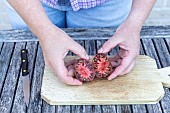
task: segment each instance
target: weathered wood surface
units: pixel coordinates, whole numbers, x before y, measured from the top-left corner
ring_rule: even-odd
[[[42,55],[41,48],[39,47],[37,42],[32,42],[26,43],[26,47],[32,52],[32,55],[29,55],[29,69],[31,73],[30,75],[31,79],[31,94],[30,103],[28,108],[26,108],[23,98],[22,85],[21,86],[22,80],[18,77],[20,77],[20,71],[17,67],[11,65],[19,64],[20,60],[20,53],[18,56],[18,60],[14,62],[14,52],[16,56],[17,49],[22,48],[20,47],[16,48],[17,44],[22,45],[22,44],[12,42],[20,40],[23,36],[25,38],[21,40],[30,41],[36,38],[32,38],[33,34],[28,31],[16,30],[14,31],[12,30],[7,31],[0,31],[0,72],[0,113],[9,113],[4,111],[15,112],[21,112],[34,113],[32,112],[41,113],[49,113],[47,112],[54,113],[170,113],[170,90],[165,87],[165,95],[163,99],[157,104],[151,105],[110,105],[104,106],[106,105],[87,106],[83,105],[77,106],[51,106],[44,101],[40,97],[40,92],[43,68],[44,64]],[[157,63],[158,68],[167,67],[165,66],[170,66],[170,56],[169,58],[170,52],[170,26],[160,26],[156,27],[152,27],[144,27],[141,33],[141,47],[140,54],[145,54],[155,59]],[[90,46],[86,45],[86,49],[90,52],[94,47],[96,52],[106,40],[109,37],[114,33],[114,29],[110,28],[108,29],[97,29],[93,31],[92,30],[82,29],[81,30],[77,29],[66,29],[66,31],[80,43],[84,48],[87,43],[83,40],[92,40],[92,41]],[[1,101],[5,95],[8,100],[12,98],[12,102],[4,102],[6,101],[1,102]],[[7,83],[7,79],[10,82],[7,84],[13,87],[8,89],[11,91],[10,93],[5,87]],[[119,50],[116,48],[109,53],[110,55],[114,54]],[[1,41],[4,40],[5,36],[7,41],[11,41],[11,43],[7,42],[2,43]],[[17,72],[17,80],[16,80],[16,76],[12,70],[16,70],[14,71]],[[14,68],[10,71],[10,67]],[[98,38],[95,40],[92,38]],[[102,40],[96,40],[98,39],[104,39]],[[90,34],[93,33],[98,35]],[[69,54],[72,55],[71,51]],[[90,39],[89,37],[93,35]],[[94,51],[90,53],[93,54]],[[13,81],[17,81],[16,83]],[[6,109],[11,108],[8,110]],[[6,104],[9,103],[9,105]]]
[[[156,51],[154,47],[155,45],[153,43],[152,39],[142,39],[142,45],[144,48],[144,50],[145,54],[155,59],[157,64],[158,68],[160,68],[160,63],[158,58],[157,55]],[[154,105],[145,105],[148,107],[146,107],[149,113],[162,113],[161,107],[160,103],[158,103]]]
[[[1,108],[5,108],[1,110],[3,111],[1,112],[6,112],[6,113],[10,112],[14,103],[14,101],[16,93],[16,88],[18,84],[19,75],[20,71],[20,63],[21,63],[19,59],[18,55],[20,55],[20,50],[25,47],[25,43],[16,43],[13,54],[11,60],[6,76],[6,77],[2,91],[0,99],[0,104]]]
[[[163,39],[153,39],[153,41],[155,45],[156,51],[160,61],[161,67],[166,67],[170,65],[170,51],[167,50],[169,49],[165,47],[170,47],[170,45],[166,45],[166,41]],[[165,96],[162,100],[161,103],[162,109],[163,107],[163,112],[166,113],[170,113],[170,107],[169,109],[170,101],[170,93],[169,89],[165,88]],[[167,40],[169,40],[168,38]]]
[[[70,28],[64,29],[66,28],[62,29],[70,36],[74,39],[77,40],[88,40],[107,39],[111,37],[114,33],[116,29],[117,28],[90,28],[86,29],[82,28]],[[0,42],[10,42],[31,41],[38,41],[38,40],[34,34],[29,30],[3,30],[5,31],[0,31]],[[162,38],[162,37],[166,38],[170,38],[170,26],[146,26],[142,28],[141,34],[141,38]]]
[[[12,111],[12,113],[16,113],[18,112],[23,113],[21,112],[26,112],[26,105],[24,101],[23,91],[22,88],[23,88],[22,83],[22,77],[20,73],[20,75],[18,85],[16,92],[16,93],[13,106]],[[30,78],[32,78],[32,74],[33,72],[35,59],[37,47],[37,42],[29,42],[26,44],[26,48],[29,52],[28,53],[28,59],[32,59],[33,60],[29,60],[28,65],[28,69]]]
[[[3,46],[3,42],[0,42],[0,53],[1,55],[1,51]]]

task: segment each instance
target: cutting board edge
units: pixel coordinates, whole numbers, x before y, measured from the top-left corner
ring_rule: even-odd
[[[170,88],[170,65],[169,67],[165,67],[165,68],[158,69],[158,71],[160,74],[160,78],[164,87]]]
[[[43,93],[41,93],[41,98],[51,105],[98,105],[100,104],[99,102],[92,104],[86,104],[88,103],[80,104],[74,104],[74,102],[71,104],[70,103],[68,104],[62,102],[58,102],[56,103],[55,101],[51,101],[51,100],[45,97]],[[114,102],[110,103],[104,103],[106,104],[101,103],[102,106],[103,105],[118,104],[156,104],[157,103],[163,98],[164,94],[161,96],[160,95],[160,99],[159,97],[156,101],[152,101],[145,103],[147,102],[138,102],[140,103],[134,102],[127,102],[129,103],[125,102],[127,103],[123,102],[125,103],[120,102],[116,102],[112,103]],[[144,55],[140,55],[140,58],[146,57],[150,58],[155,61],[156,64],[156,61],[152,58],[148,56]],[[164,91],[163,89],[163,93],[166,93]]]
[[[154,101],[153,100],[151,101],[145,102],[147,101],[143,102],[145,101],[140,101],[136,102],[138,101],[133,101],[129,102],[123,101],[122,102],[118,101],[112,102],[114,101],[104,101],[106,100],[102,101],[92,101],[94,102],[86,101],[86,102],[84,101],[83,103],[76,100],[77,101],[70,101],[70,103],[68,104],[68,101],[63,102],[65,101],[63,101],[59,102],[61,101],[55,102],[57,101],[52,101],[45,96],[44,95],[41,91],[41,98],[49,104],[52,105],[122,105],[135,104],[155,104],[159,102],[164,96],[165,95],[165,91],[163,89],[162,94],[159,98]]]

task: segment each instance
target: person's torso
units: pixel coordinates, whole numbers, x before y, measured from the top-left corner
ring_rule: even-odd
[[[110,0],[41,0],[42,2],[48,5],[53,8],[56,8],[56,5],[57,3],[62,6],[66,5],[71,4],[72,8],[74,11],[78,11],[80,9],[86,9],[90,8],[95,7],[104,3]]]

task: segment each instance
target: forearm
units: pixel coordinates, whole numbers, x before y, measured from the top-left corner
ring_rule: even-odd
[[[132,5],[131,11],[127,19],[129,21],[133,23],[135,23],[133,24],[137,26],[136,27],[140,29],[145,21],[149,15],[156,1],[157,0],[133,0]]]
[[[49,31],[51,29],[50,27],[52,24],[48,18],[41,4],[40,0],[22,0],[22,3],[21,0],[8,0],[8,1],[12,6],[18,13],[26,23],[30,29],[34,32],[36,36],[40,38],[41,37],[47,32],[43,32],[45,31]]]

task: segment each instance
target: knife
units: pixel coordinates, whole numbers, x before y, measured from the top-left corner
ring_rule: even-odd
[[[24,99],[26,103],[27,108],[28,107],[30,94],[30,81],[28,69],[28,62],[27,55],[28,51],[26,49],[22,49],[21,52],[21,60],[22,64],[21,62],[22,74],[23,85]]]

